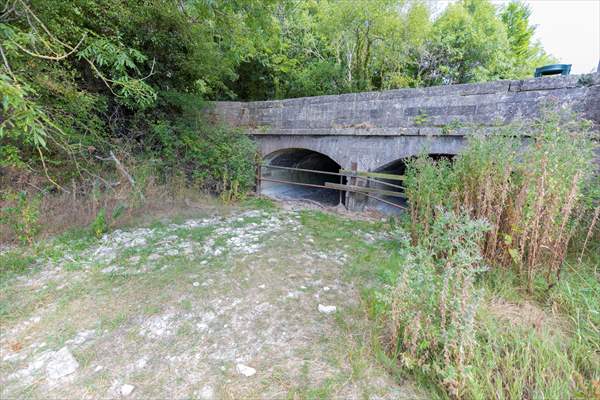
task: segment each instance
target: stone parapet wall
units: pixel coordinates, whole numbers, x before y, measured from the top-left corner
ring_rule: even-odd
[[[234,126],[247,128],[254,135],[282,135],[391,136],[452,135],[461,136],[472,126],[490,129],[520,119],[528,121],[538,116],[545,103],[553,102],[562,105],[568,105],[594,122],[597,130],[600,125],[600,73],[582,75],[556,76],[523,80],[510,80],[493,82],[371,92],[254,102],[214,102],[208,112],[216,119]]]

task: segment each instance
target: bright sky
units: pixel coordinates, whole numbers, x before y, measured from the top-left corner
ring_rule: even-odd
[[[532,11],[530,19],[533,24],[537,25],[536,38],[540,40],[545,50],[556,57],[563,63],[572,64],[571,73],[578,74],[596,71],[600,58],[600,0],[526,0]],[[452,0],[433,0],[437,5],[438,10],[445,8]],[[493,2],[500,5],[506,3],[508,0],[493,0]]]

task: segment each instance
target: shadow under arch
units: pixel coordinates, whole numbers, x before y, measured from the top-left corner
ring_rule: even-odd
[[[328,156],[316,151],[303,148],[285,148],[263,156],[263,164],[273,166],[304,169],[338,173],[342,166]],[[340,203],[345,203],[345,193],[340,194],[337,190],[296,185],[283,183],[263,181],[261,187],[261,193],[269,197],[285,200],[309,200],[318,202],[325,205],[334,206]],[[319,185],[323,185],[327,182],[340,183],[340,177],[336,176],[303,171],[294,171],[282,169],[263,167],[262,172],[263,178]]]
[[[374,170],[374,172],[378,172],[396,175],[406,175],[407,165],[410,160],[417,158],[417,156],[409,156],[392,161]],[[368,206],[384,213],[389,214],[398,214],[400,209],[372,199],[369,199]],[[445,159],[451,162],[456,155],[454,154],[431,153],[426,155],[434,161]],[[383,199],[405,207],[409,206],[405,198],[389,196],[381,196]],[[387,185],[371,182],[370,186],[376,188],[404,193],[404,189],[397,188]],[[404,186],[404,183],[399,181],[383,179],[378,179],[380,180],[395,185]]]

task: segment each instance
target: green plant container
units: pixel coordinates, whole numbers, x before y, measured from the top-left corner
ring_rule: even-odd
[[[571,68],[572,64],[552,64],[541,67],[536,68],[535,72],[534,77],[540,77],[550,75],[569,75]]]

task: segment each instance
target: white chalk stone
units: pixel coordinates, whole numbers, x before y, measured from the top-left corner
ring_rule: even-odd
[[[135,388],[134,386],[129,384],[126,384],[122,386],[120,391],[122,396],[124,396],[124,397],[128,396],[132,393]]]
[[[78,369],[79,365],[67,347],[63,347],[63,348],[56,352],[52,356],[46,367],[46,371],[49,378],[55,380],[71,374],[75,372]]]
[[[247,366],[243,364],[237,364],[236,367],[237,372],[247,377],[251,377],[251,376],[255,375],[256,371],[254,368]]]
[[[331,314],[336,312],[336,306],[327,306],[320,304],[318,306],[318,311],[325,314]]]

